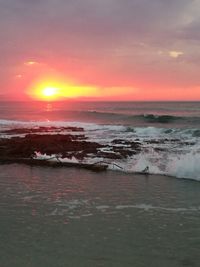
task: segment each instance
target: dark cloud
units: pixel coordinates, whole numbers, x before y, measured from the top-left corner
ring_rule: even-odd
[[[193,21],[181,29],[180,30],[178,34],[178,37],[184,39],[186,39],[192,41],[200,41],[200,19],[198,20]]]

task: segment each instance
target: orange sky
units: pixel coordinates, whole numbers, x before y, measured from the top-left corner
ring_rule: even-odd
[[[198,12],[200,5],[199,1],[173,0],[175,1],[153,0],[149,1],[141,0],[108,1],[104,0],[93,2],[89,0],[81,1],[68,1],[56,0],[56,6],[52,0],[29,1],[17,0],[0,1],[0,11],[1,23],[0,27],[1,41],[0,50],[1,54],[0,69],[0,100],[36,99],[45,100],[44,92],[46,87],[51,88],[56,87],[56,94],[46,100],[66,99],[70,98],[104,100],[187,100],[200,100],[200,83],[199,66],[200,62],[199,39],[199,30],[200,21]]]

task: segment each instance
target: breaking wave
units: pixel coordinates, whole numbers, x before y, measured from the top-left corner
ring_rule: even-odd
[[[192,179],[195,180],[200,181],[200,128],[179,128],[149,127],[138,127],[123,125],[103,125],[93,123],[73,122],[60,121],[30,122],[3,120],[0,120],[0,138],[7,136],[3,132],[5,129],[26,128],[45,126],[64,127],[71,126],[84,128],[84,133],[88,140],[105,145],[109,148],[113,140],[120,140],[121,144],[116,144],[117,147],[121,146],[123,150],[129,148],[127,141],[135,141],[141,144],[141,152],[125,159],[119,159],[113,160],[104,158],[103,160],[109,163],[109,169],[116,171],[122,171],[132,173],[138,172],[141,173],[147,166],[150,174],[158,174],[172,176],[178,178]],[[101,158],[96,158],[92,155],[86,159],[88,163],[93,163],[102,160]],[[113,163],[117,164],[120,168],[116,167]],[[172,118],[165,118],[166,120]]]
[[[155,123],[171,123],[177,120],[183,120],[186,118],[182,117],[178,117],[169,115],[161,115],[147,114],[146,116],[146,114],[143,116],[141,117],[148,122]]]
[[[158,154],[147,152],[149,153],[138,155],[133,161],[129,160],[124,166],[124,170],[131,173],[134,172],[139,172],[139,174],[143,170],[148,166],[150,174],[157,174],[169,176],[179,178],[189,179],[193,180],[200,181],[200,151],[188,151],[187,153],[179,154],[170,153],[170,151],[167,153],[158,153]]]
[[[116,112],[112,110],[111,111],[97,110],[74,111],[59,110],[57,111],[48,111],[47,115],[54,118],[58,117],[64,119],[71,119],[76,120],[77,118],[82,121],[91,121],[99,123],[99,122],[104,123],[115,123],[133,125],[138,125],[156,124],[160,124],[185,125],[200,125],[200,118],[192,116],[178,116],[166,114],[153,114],[149,113],[141,114],[132,114],[126,110],[123,112]],[[43,112],[43,115],[47,114]]]

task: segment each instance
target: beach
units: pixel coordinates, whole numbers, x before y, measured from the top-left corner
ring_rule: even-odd
[[[199,73],[200,57],[200,15],[200,0],[187,1],[141,0],[95,0],[36,0],[0,0],[0,34],[1,38],[0,83],[0,267],[200,267],[200,77]]]
[[[1,266],[6,267],[34,267],[38,266],[59,267],[90,267],[97,266],[114,267],[121,266],[125,267],[168,266],[176,267],[185,266],[198,266],[200,258],[199,254],[200,246],[199,229],[200,207],[199,167],[200,163],[199,119],[200,114],[198,103],[158,103],[154,105],[150,103],[96,103],[96,110],[94,103],[82,103],[77,110],[78,104],[74,104],[58,103],[53,104],[39,103],[35,109],[35,103],[3,103],[0,107],[1,116],[0,125],[0,225],[1,232],[0,251]],[[96,164],[104,164],[105,169],[96,168]],[[82,115],[77,122],[77,113]]]
[[[1,265],[6,267],[15,266],[28,266],[32,267],[41,266],[81,266],[153,266],[198,266],[200,258],[199,253],[200,246],[199,231],[200,202],[199,198],[200,190],[198,182],[157,176],[145,176],[109,171],[103,174],[89,171],[70,168],[63,168],[57,169],[46,167],[32,167],[14,164],[0,166],[0,209],[1,247],[0,251]]]

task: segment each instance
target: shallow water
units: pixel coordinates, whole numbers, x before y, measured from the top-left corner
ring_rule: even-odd
[[[36,167],[29,167],[22,165],[5,165],[0,167],[0,266],[7,267],[13,266],[28,267],[64,267],[68,266],[83,267],[104,266],[109,267],[124,266],[167,266],[199,266],[200,256],[200,228],[199,224],[200,214],[200,188],[198,182],[159,176],[151,176],[147,177],[114,172],[108,172],[99,174],[83,170],[60,168],[60,169]]]

